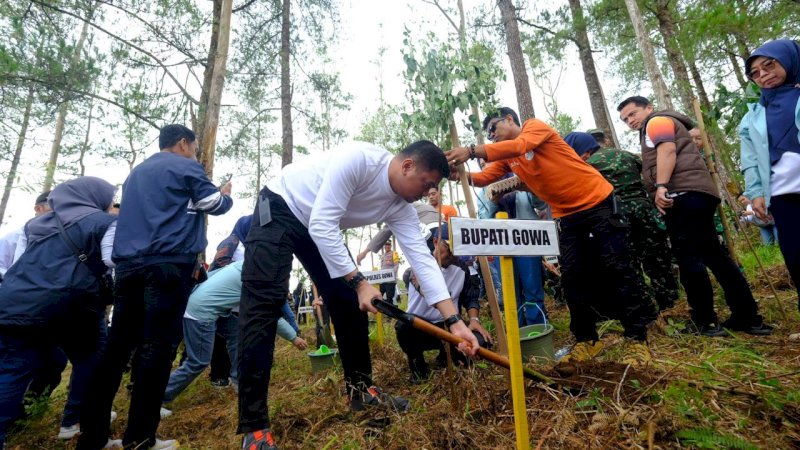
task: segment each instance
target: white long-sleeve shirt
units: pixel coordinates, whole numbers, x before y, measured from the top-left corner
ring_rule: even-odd
[[[408,295],[409,295],[407,312],[422,318],[430,322],[440,322],[444,320],[441,313],[438,310],[427,303],[427,296],[423,296],[412,284],[408,285]],[[465,282],[466,274],[464,270],[455,264],[451,264],[450,266],[440,269],[452,298],[457,299],[460,295]],[[426,288],[420,286],[424,293]],[[454,299],[453,302],[457,309],[456,301]]]
[[[22,227],[8,233],[0,238],[0,275],[4,276],[7,271],[19,257],[17,250],[19,238],[24,237],[24,230]]]
[[[324,261],[332,278],[341,277],[356,269],[343,240],[340,230],[383,222],[387,224],[397,239],[401,249],[413,268],[430,306],[450,297],[442,275],[420,232],[418,216],[413,206],[395,193],[389,184],[388,169],[393,155],[384,149],[368,143],[354,142],[339,146],[330,151],[301,162],[291,164],[283,168],[281,176],[271,182],[269,188],[284,199],[298,220],[306,226]]]

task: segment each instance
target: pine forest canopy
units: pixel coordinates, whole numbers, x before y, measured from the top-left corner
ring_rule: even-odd
[[[312,0],[159,0],[150,2],[94,0],[26,0],[0,3],[0,172],[6,182],[0,207],[0,219],[16,227],[28,218],[33,197],[53,184],[82,174],[103,176],[120,185],[130,169],[154,152],[158,127],[167,123],[183,123],[197,131],[204,167],[218,181],[233,175],[239,197],[249,199],[285,164],[330,149],[348,138],[371,141],[395,152],[414,139],[432,139],[445,148],[457,139],[462,143],[482,142],[480,119],[498,105],[507,105],[547,121],[562,133],[598,127],[610,133],[623,149],[635,150],[634,137],[619,120],[614,107],[620,98],[641,93],[691,115],[691,99],[699,99],[726,171],[737,178],[738,146],[734,128],[757,92],[744,76],[743,61],[760,43],[775,38],[800,38],[800,2],[788,0],[711,0],[703,2],[676,0],[567,0],[543,4],[506,0],[407,0],[403,2]],[[245,214],[253,203],[245,200],[238,205]]]

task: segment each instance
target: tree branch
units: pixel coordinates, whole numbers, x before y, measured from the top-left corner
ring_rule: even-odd
[[[233,13],[241,12],[249,7],[253,4],[254,4],[256,0],[248,0],[242,5],[233,9],[232,12]]]
[[[460,30],[457,25],[452,19],[445,9],[441,6],[438,0],[421,0],[426,3],[436,6],[445,17],[450,23],[458,34]]]
[[[168,44],[189,58],[189,60],[196,62],[199,61],[206,61],[197,58],[196,56],[191,54],[188,50],[179,46],[172,40],[149,22],[140,17],[136,14],[123,8],[115,3],[105,0],[95,0],[101,3],[113,7],[125,13],[141,22],[152,32],[158,37],[162,38]],[[205,62],[201,63],[205,65]]]
[[[566,39],[572,42],[580,48],[580,46],[576,38],[572,36],[553,31],[552,29],[530,22],[518,16],[516,17],[517,21],[536,29],[557,37],[561,38]]]
[[[95,94],[91,92],[73,88],[67,85],[62,85],[58,87],[69,92],[96,99],[118,107],[123,111],[136,117],[156,129],[162,128],[149,118],[141,114],[114,100]],[[3,81],[15,80],[36,83],[45,86],[50,86],[52,85],[45,80],[28,77],[13,76],[3,79]]]
[[[158,64],[172,80],[188,100],[195,104],[200,104],[197,100],[193,98],[161,61],[154,55],[143,48],[132,43],[98,25],[93,23],[89,20],[71,12],[59,8],[53,5],[44,2],[40,0],[29,0],[33,3],[35,3],[45,8],[51,9],[57,12],[70,16],[88,24],[94,28],[119,41],[146,55],[158,63]]]

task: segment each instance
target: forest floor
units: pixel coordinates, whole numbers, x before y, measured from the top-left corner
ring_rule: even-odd
[[[617,363],[621,358],[621,327],[613,321],[600,326],[605,349],[596,362],[579,365],[568,377],[549,366],[529,366],[560,379],[557,388],[526,381],[527,420],[530,431],[530,448],[543,449],[691,448],[782,449],[800,448],[800,341],[789,341],[789,334],[800,332],[796,296],[783,265],[777,260],[766,269],[775,282],[787,320],[782,319],[777,303],[762,275],[750,276],[763,316],[776,329],[772,336],[756,337],[737,332],[718,339],[679,334],[689,314],[684,298],[651,327],[648,340],[655,360],[648,368],[635,370]],[[410,398],[413,408],[407,413],[351,413],[345,403],[340,370],[334,369],[325,374],[311,374],[308,356],[284,341],[277,342],[269,399],[273,433],[281,449],[510,449],[516,447],[512,401],[504,370],[480,361],[469,368],[439,369],[427,383],[410,384],[406,359],[397,346],[392,325],[387,322],[384,346],[371,342],[375,383],[389,392]],[[182,449],[241,449],[241,438],[235,434],[237,396],[232,388],[213,388],[204,373],[171,406],[174,414],[160,422],[159,437],[179,440]],[[49,403],[36,404],[29,418],[19,423],[8,442],[10,449],[74,449],[75,441],[56,440],[68,373],[63,383],[54,393]],[[571,344],[566,307],[546,299],[555,329],[555,349]],[[128,392],[122,387],[114,405],[120,416],[112,426],[114,437],[120,438],[127,422]],[[720,298],[716,307],[722,319],[729,313]],[[313,325],[304,326],[304,336],[313,336]]]

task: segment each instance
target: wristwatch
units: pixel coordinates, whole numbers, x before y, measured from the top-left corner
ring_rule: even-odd
[[[356,290],[356,289],[360,283],[362,281],[366,280],[365,276],[359,271],[349,280],[346,279],[344,280],[348,287],[349,287],[354,290]]]
[[[657,183],[653,186],[657,189],[661,187],[667,188],[668,190],[668,187],[666,183]]]
[[[461,318],[460,314],[457,313],[452,315],[445,319],[444,323],[448,328],[452,326],[458,322],[462,321],[462,316]]]

